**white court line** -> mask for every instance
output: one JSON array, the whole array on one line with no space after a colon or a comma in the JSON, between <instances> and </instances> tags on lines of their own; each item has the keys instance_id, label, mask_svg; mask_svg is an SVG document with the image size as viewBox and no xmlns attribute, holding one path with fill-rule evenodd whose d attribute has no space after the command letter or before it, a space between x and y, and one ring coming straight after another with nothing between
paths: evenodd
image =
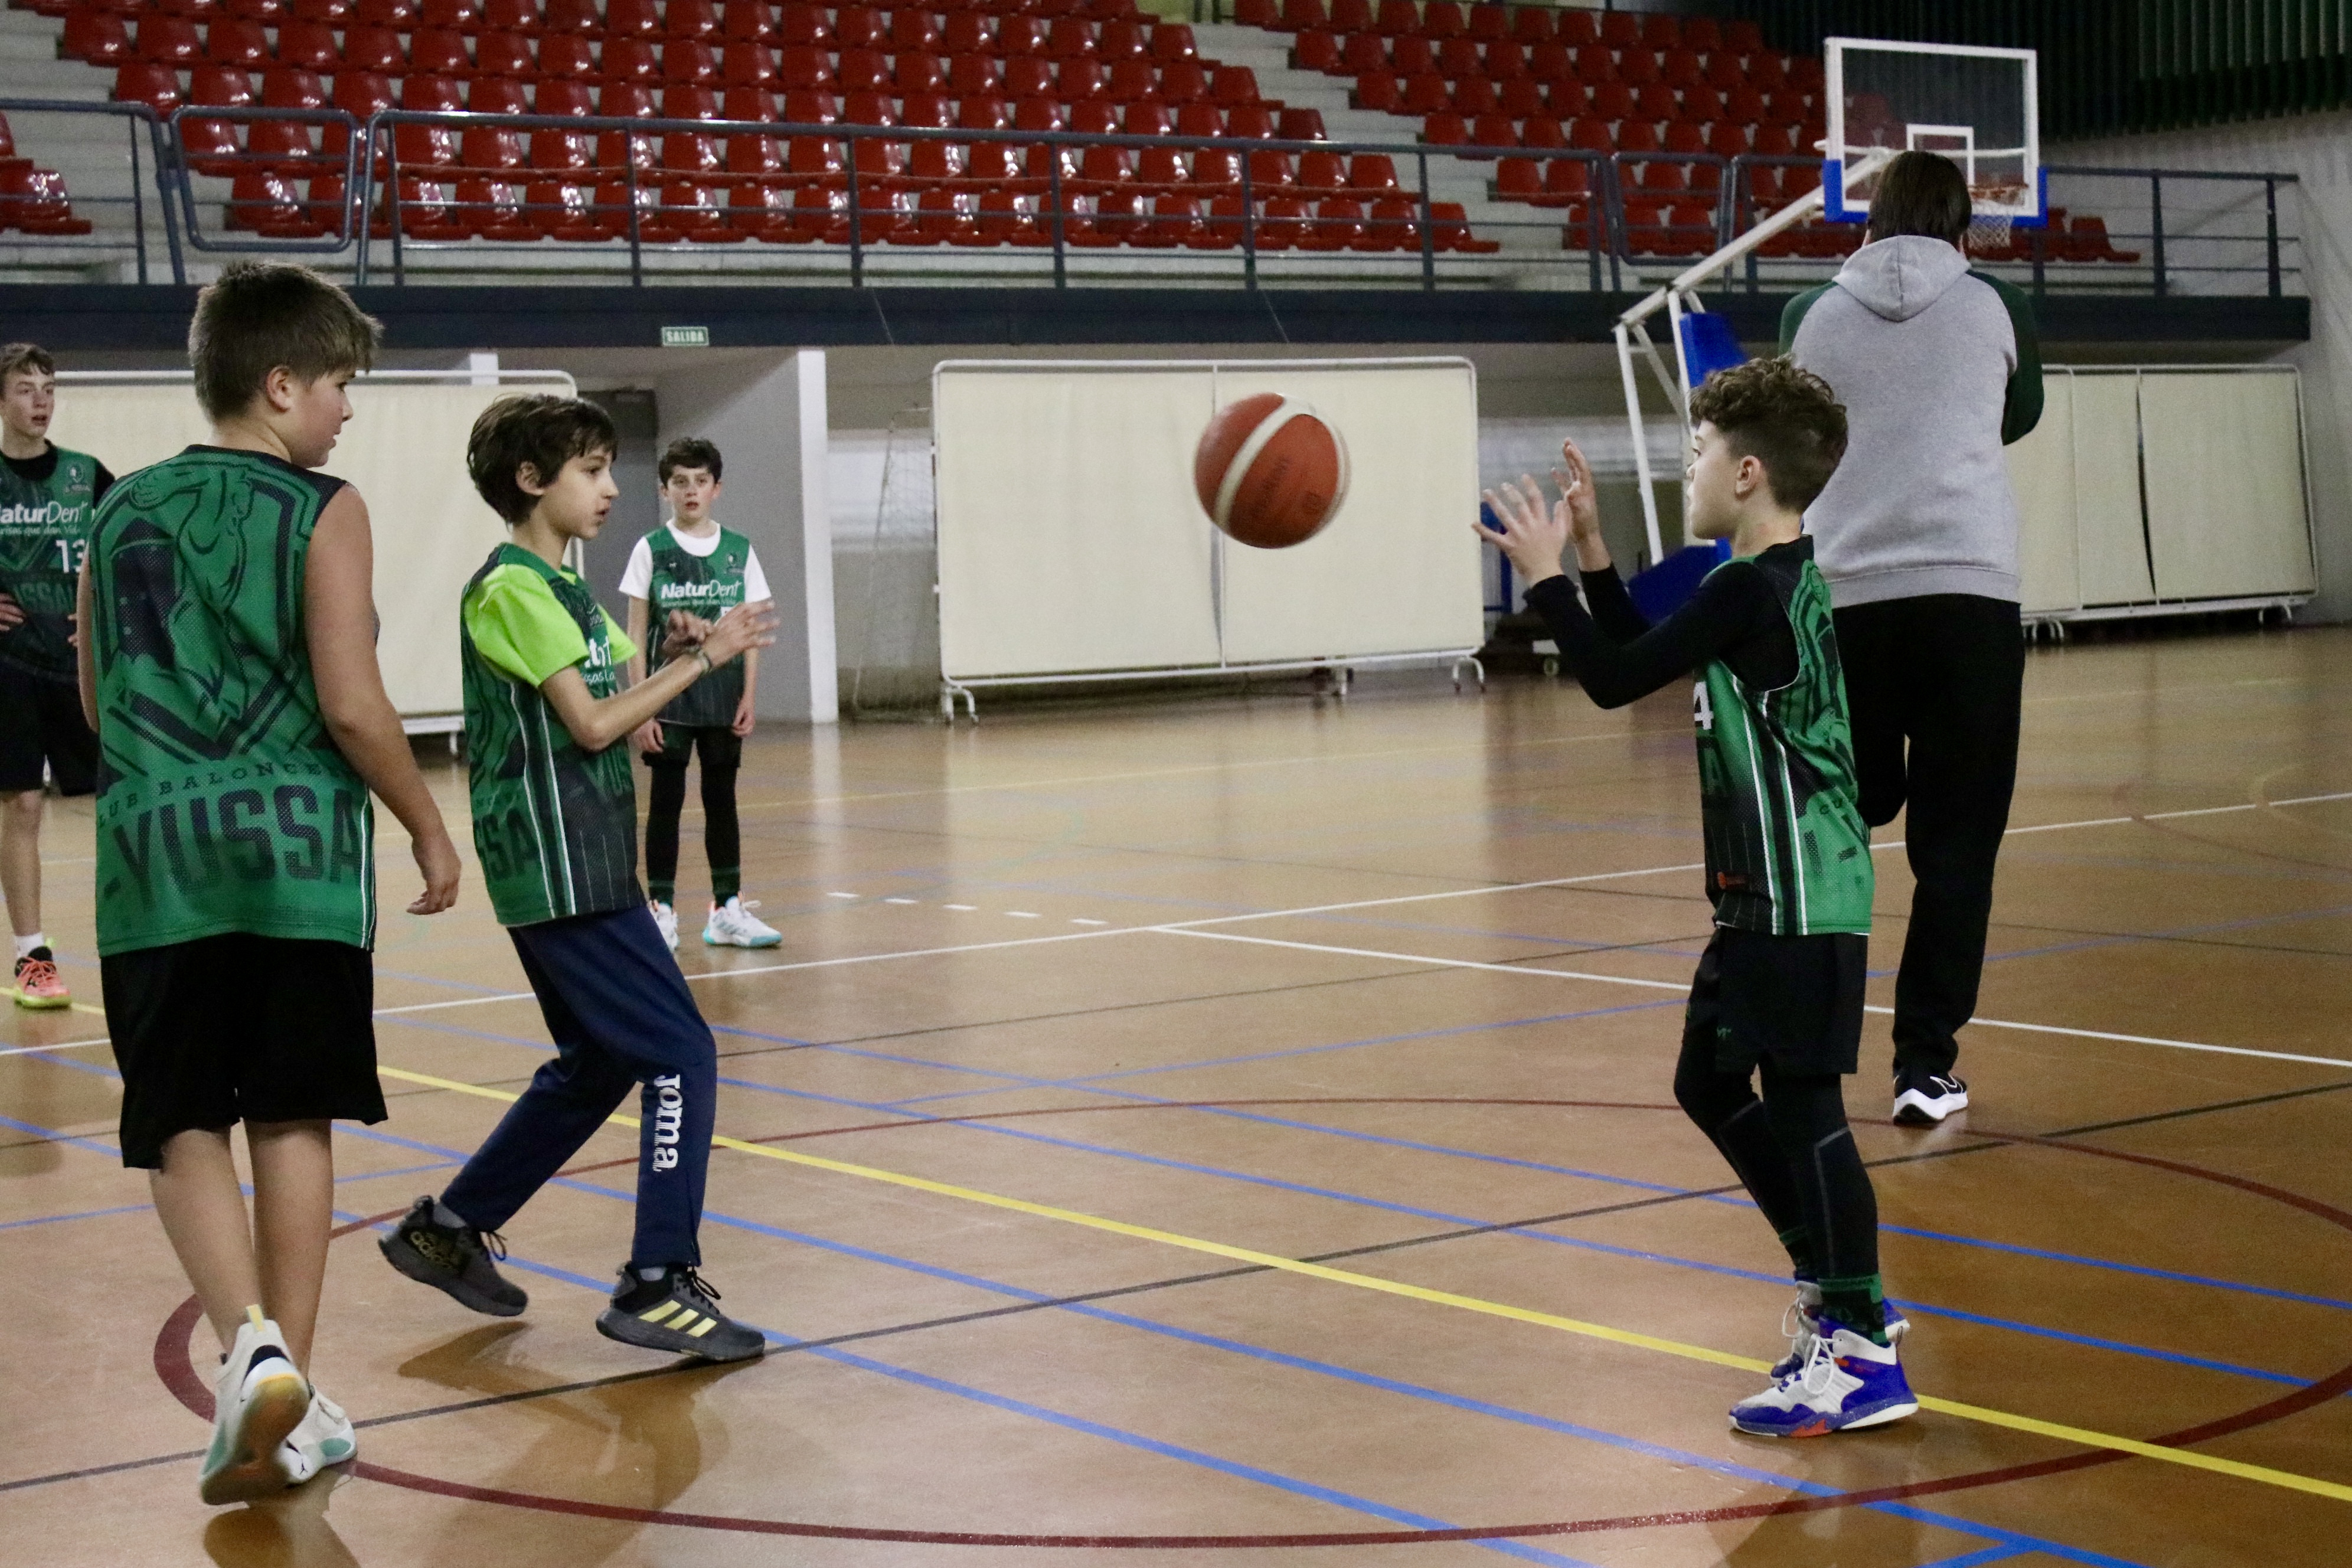
<instances>
[{"instance_id":1,"label":"white court line","mask_svg":"<svg viewBox=\"0 0 2352 1568\"><path fill-rule=\"evenodd\" d=\"M1618 975L1470 961L1426 955L1339 947L1173 927L1139 928L1191 937L1398 962L1419 965L1532 975L1688 993L1688 983L1666 983ZM1969 1020L1975 1026L2162 1047L2195 1051L2352 1069L2352 1059L2326 1058L2054 1026L1979 1017ZM1868 1005L1865 1012L1892 1016L1892 1007Z\"/></svg>"},{"instance_id":2,"label":"white court line","mask_svg":"<svg viewBox=\"0 0 2352 1568\"><path fill-rule=\"evenodd\" d=\"M94 1038L57 1043L44 1046L31 1046L0 1049L0 1058L12 1057L43 1052L90 1047L109 1044L111 1037L100 1037Z\"/></svg>"}]
</instances>

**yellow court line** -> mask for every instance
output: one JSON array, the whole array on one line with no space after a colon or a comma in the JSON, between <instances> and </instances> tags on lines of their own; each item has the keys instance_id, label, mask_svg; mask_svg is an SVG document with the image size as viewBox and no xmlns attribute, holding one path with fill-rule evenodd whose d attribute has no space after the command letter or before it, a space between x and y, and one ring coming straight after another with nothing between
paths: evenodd
<instances>
[{"instance_id":1,"label":"yellow court line","mask_svg":"<svg viewBox=\"0 0 2352 1568\"><path fill-rule=\"evenodd\" d=\"M1511 1305L1377 1277L903 1173L716 1134L713 1146L1150 1241L1276 1270L1522 1322L1749 1373L1767 1373L1769 1363L1711 1349ZM1922 1395L1921 1407L1937 1413L2084 1447L2131 1455L2352 1503L2352 1486L2176 1447L2170 1447L1990 1408ZM404 1081L510 1103L520 1096L478 1085L381 1066L379 1073ZM635 1129L638 1119L614 1114L612 1124Z\"/></svg>"}]
</instances>

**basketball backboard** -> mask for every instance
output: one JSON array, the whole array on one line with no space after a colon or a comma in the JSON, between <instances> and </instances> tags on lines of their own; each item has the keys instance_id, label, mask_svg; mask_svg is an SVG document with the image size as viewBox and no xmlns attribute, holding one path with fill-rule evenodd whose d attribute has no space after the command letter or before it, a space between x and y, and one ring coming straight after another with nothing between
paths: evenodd
<instances>
[{"instance_id":1,"label":"basketball backboard","mask_svg":"<svg viewBox=\"0 0 2352 1568\"><path fill-rule=\"evenodd\" d=\"M1918 149L1940 153L1959 165L1968 178L1978 220L2035 226L2047 219L2039 138L2036 53L2030 49L1831 37L1825 39L1824 216L1833 221L1863 222L1876 184L1871 154Z\"/></svg>"}]
</instances>

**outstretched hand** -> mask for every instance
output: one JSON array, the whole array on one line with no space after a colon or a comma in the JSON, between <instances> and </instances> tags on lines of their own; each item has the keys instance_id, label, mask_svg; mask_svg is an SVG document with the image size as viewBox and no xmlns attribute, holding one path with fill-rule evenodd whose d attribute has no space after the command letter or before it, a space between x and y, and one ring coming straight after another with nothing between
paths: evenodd
<instances>
[{"instance_id":1,"label":"outstretched hand","mask_svg":"<svg viewBox=\"0 0 2352 1568\"><path fill-rule=\"evenodd\" d=\"M1562 574L1561 557L1570 536L1569 503L1565 500L1547 506L1539 484L1525 474L1517 484L1506 481L1498 489L1483 491L1483 498L1500 526L1490 529L1482 521L1473 524L1480 537L1496 544L1528 586Z\"/></svg>"},{"instance_id":2,"label":"outstretched hand","mask_svg":"<svg viewBox=\"0 0 2352 1568\"><path fill-rule=\"evenodd\" d=\"M711 628L710 623L685 610L671 610L666 617L661 651L665 661L691 652L704 643Z\"/></svg>"}]
</instances>

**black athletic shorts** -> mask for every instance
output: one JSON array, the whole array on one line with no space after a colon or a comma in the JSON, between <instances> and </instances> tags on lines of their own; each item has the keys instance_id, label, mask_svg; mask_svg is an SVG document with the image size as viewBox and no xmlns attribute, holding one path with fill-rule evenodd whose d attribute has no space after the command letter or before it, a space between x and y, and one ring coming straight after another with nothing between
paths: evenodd
<instances>
[{"instance_id":1,"label":"black athletic shorts","mask_svg":"<svg viewBox=\"0 0 2352 1568\"><path fill-rule=\"evenodd\" d=\"M661 723L664 743L662 751L642 754L648 767L686 767L691 753L698 753L704 769L740 767L742 746L741 739L728 726L695 726L665 721Z\"/></svg>"},{"instance_id":2,"label":"black athletic shorts","mask_svg":"<svg viewBox=\"0 0 2352 1568\"><path fill-rule=\"evenodd\" d=\"M377 1123L387 1116L377 1077L373 1020L373 960L367 950L341 942L231 933L100 957L103 999L112 1046L125 1084L120 1135L126 1167L160 1169L163 1142L183 1131L226 1129L236 1123L334 1120Z\"/></svg>"},{"instance_id":3,"label":"black athletic shorts","mask_svg":"<svg viewBox=\"0 0 2352 1568\"><path fill-rule=\"evenodd\" d=\"M1853 933L1783 937L1718 926L1702 957L1691 988L1684 1035L1685 1058L1710 1049L1716 1070L1745 1076L1767 1057L1780 1072L1809 1076L1853 1074L1856 1069L1864 1002L1867 937Z\"/></svg>"},{"instance_id":4,"label":"black athletic shorts","mask_svg":"<svg viewBox=\"0 0 2352 1568\"><path fill-rule=\"evenodd\" d=\"M50 680L9 666L0 665L0 793L23 793L43 789L45 760L63 796L89 795L94 792L99 749L96 736L84 721L77 682Z\"/></svg>"}]
</instances>

